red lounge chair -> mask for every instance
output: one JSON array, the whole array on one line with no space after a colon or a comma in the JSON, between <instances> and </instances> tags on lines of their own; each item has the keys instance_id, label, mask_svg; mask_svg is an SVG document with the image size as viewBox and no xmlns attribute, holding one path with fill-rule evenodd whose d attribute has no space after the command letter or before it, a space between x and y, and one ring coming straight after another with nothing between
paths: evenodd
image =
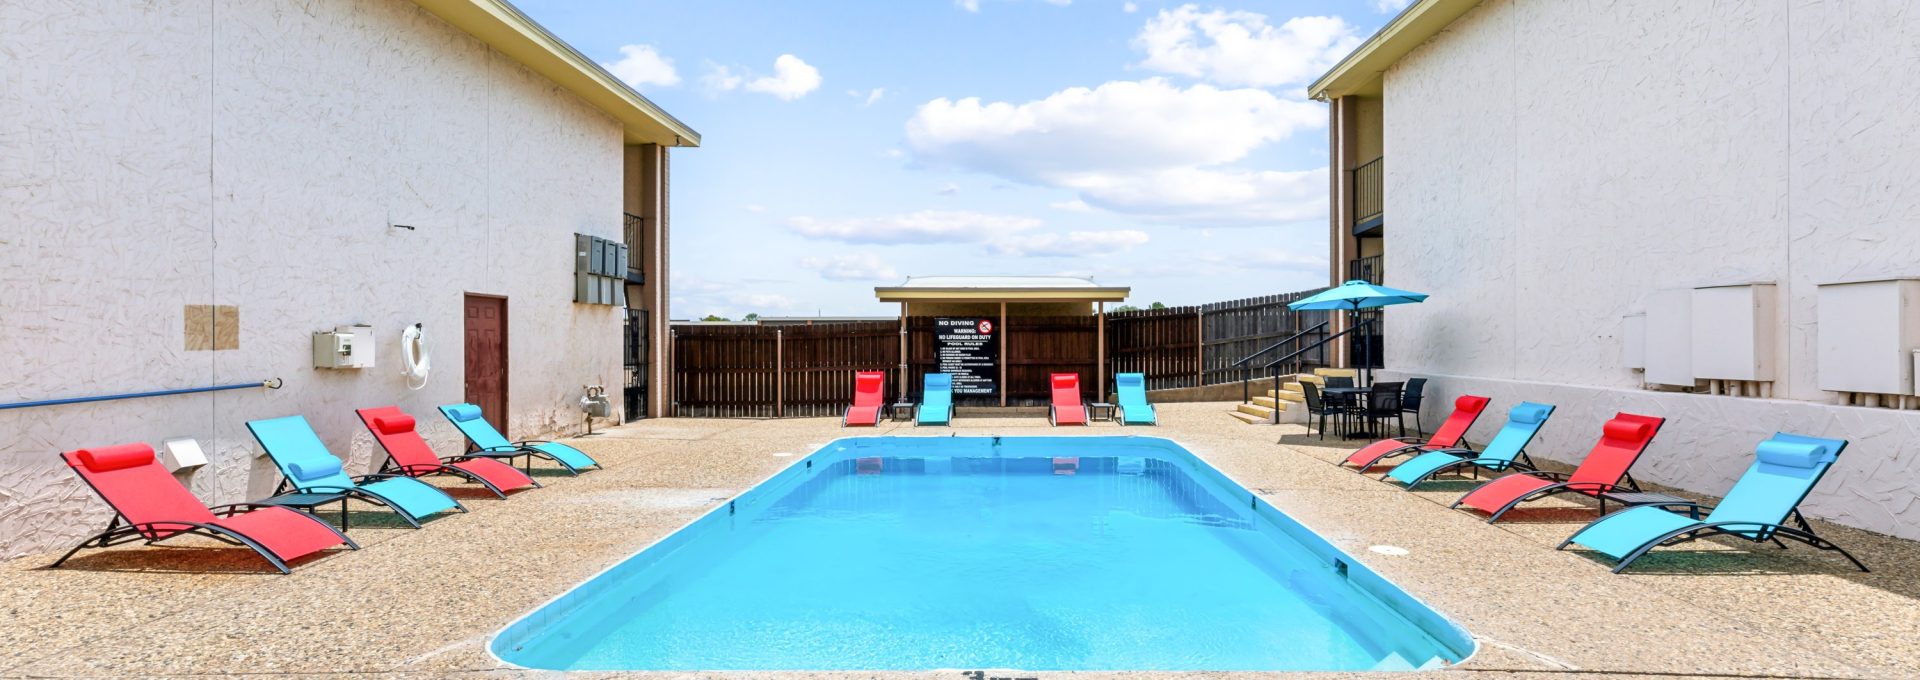
<instances>
[{"instance_id":1,"label":"red lounge chair","mask_svg":"<svg viewBox=\"0 0 1920 680\"><path fill-rule=\"evenodd\" d=\"M1464 505L1490 513L1487 523L1492 523L1520 503L1562 493L1575 492L1599 499L1605 509L1603 494L1616 491L1622 478L1626 480L1628 490L1639 491L1638 487L1628 472L1653 439L1664 422L1663 418L1625 413L1620 413L1604 424L1602 436L1587 456L1571 474L1537 471L1521 472L1497 478L1474 489L1452 504L1452 508Z\"/></svg>"},{"instance_id":2,"label":"red lounge chair","mask_svg":"<svg viewBox=\"0 0 1920 680\"><path fill-rule=\"evenodd\" d=\"M339 545L358 550L357 544L319 518L289 508L271 505L239 504L208 508L183 486L155 459L153 448L141 442L61 453L63 460L117 513L105 531L79 544L50 566L57 567L85 547L105 547L139 540L150 544L181 535L196 534L253 549L284 574L291 572L286 562Z\"/></svg>"},{"instance_id":3,"label":"red lounge chair","mask_svg":"<svg viewBox=\"0 0 1920 680\"><path fill-rule=\"evenodd\" d=\"M1364 473L1384 458L1408 455L1429 451L1453 448L1472 450L1465 442L1465 435L1491 402L1487 396L1463 395L1455 399L1455 410L1424 444L1418 443L1417 437L1404 437L1380 440L1355 452L1342 463L1357 466L1356 471Z\"/></svg>"},{"instance_id":4,"label":"red lounge chair","mask_svg":"<svg viewBox=\"0 0 1920 680\"><path fill-rule=\"evenodd\" d=\"M389 456L380 472L402 474L413 477L436 475L457 476L482 485L499 498L506 498L505 491L529 486L536 487L542 486L525 473L496 459L461 455L440 459L417 431L415 419L394 406L356 410L356 412Z\"/></svg>"},{"instance_id":5,"label":"red lounge chair","mask_svg":"<svg viewBox=\"0 0 1920 680\"><path fill-rule=\"evenodd\" d=\"M1087 407L1081 397L1079 385L1079 377L1077 373L1057 373L1050 375L1052 402L1049 409L1049 420L1052 425L1089 425Z\"/></svg>"},{"instance_id":6,"label":"red lounge chair","mask_svg":"<svg viewBox=\"0 0 1920 680\"><path fill-rule=\"evenodd\" d=\"M885 378L884 372L876 371L864 371L856 374L856 379L854 401L843 417L843 426L877 426L884 403L883 397Z\"/></svg>"}]
</instances>

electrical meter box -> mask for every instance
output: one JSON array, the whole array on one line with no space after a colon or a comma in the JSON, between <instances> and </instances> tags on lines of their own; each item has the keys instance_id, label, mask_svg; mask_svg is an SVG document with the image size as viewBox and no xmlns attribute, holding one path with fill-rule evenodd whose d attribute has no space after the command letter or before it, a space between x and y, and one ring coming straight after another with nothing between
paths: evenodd
<instances>
[{"instance_id":1,"label":"electrical meter box","mask_svg":"<svg viewBox=\"0 0 1920 680\"><path fill-rule=\"evenodd\" d=\"M315 368L342 369L372 368L375 364L375 345L372 327L364 325L340 326L332 331L321 331L313 334L313 360Z\"/></svg>"}]
</instances>

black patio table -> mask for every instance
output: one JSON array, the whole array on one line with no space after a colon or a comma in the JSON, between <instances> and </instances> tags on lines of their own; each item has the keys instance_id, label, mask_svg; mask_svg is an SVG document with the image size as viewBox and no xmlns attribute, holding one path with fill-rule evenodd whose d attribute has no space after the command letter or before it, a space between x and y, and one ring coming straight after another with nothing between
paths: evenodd
<instances>
[{"instance_id":1,"label":"black patio table","mask_svg":"<svg viewBox=\"0 0 1920 680\"><path fill-rule=\"evenodd\" d=\"M1347 416L1355 405L1363 403L1370 391L1369 387L1337 387L1323 388L1321 391L1331 405L1337 405L1342 409L1343 419ZM1356 429L1347 429L1342 433L1342 437L1348 439L1361 439L1374 438L1370 426L1363 431Z\"/></svg>"}]
</instances>

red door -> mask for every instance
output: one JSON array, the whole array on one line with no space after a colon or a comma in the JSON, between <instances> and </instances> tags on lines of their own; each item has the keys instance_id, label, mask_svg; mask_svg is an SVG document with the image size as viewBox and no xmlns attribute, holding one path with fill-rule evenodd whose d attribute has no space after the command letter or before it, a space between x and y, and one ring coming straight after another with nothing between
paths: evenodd
<instances>
[{"instance_id":1,"label":"red door","mask_svg":"<svg viewBox=\"0 0 1920 680\"><path fill-rule=\"evenodd\" d=\"M466 295L465 303L465 400L480 406L487 421L504 435L508 433L506 420L508 384L506 298Z\"/></svg>"}]
</instances>

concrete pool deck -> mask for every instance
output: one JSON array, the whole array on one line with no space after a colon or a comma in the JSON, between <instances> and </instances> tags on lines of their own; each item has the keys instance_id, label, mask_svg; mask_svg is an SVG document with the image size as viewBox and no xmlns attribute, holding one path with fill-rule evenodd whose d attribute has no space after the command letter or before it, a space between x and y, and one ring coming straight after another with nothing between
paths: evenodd
<instances>
[{"instance_id":1,"label":"concrete pool deck","mask_svg":"<svg viewBox=\"0 0 1920 680\"><path fill-rule=\"evenodd\" d=\"M1481 650L1460 667L1420 675L1447 677L1614 677L1618 676L1920 678L1920 544L1815 521L1816 528L1876 570L1860 574L1838 556L1795 544L1789 550L1710 541L1664 550L1619 576L1583 553L1551 549L1594 514L1567 500L1495 525L1445 507L1466 485L1452 482L1410 494L1332 464L1360 442L1319 441L1297 426L1249 426L1230 419L1223 404L1164 404L1159 428L1047 428L1044 419L972 419L950 428L914 428L910 423L844 431L835 419L748 420L672 419L645 421L570 442L601 459L608 469L576 477L541 475L547 485L501 501L460 493L473 512L441 518L415 532L363 505L357 508L352 535L364 549L305 559L290 577L271 572L253 553L191 538L169 548L121 547L84 551L59 570L44 568L58 552L0 563L0 676L85 677L267 675L301 676L378 675L427 677L543 675L509 668L486 653L485 641L515 618L681 526L835 437L869 435L1144 435L1172 438L1474 633ZM656 677L962 677L955 671L912 673L649 673ZM1023 673L1021 677L1272 677L1265 673ZM1372 545L1405 548L1405 556L1372 552Z\"/></svg>"}]
</instances>

